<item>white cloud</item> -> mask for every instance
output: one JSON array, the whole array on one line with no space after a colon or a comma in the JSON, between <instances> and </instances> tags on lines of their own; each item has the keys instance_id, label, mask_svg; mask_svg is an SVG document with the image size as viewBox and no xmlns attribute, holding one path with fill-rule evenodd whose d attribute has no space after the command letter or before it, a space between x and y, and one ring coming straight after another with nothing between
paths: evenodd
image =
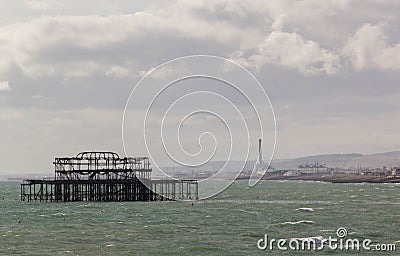
<instances>
[{"instance_id":1,"label":"white cloud","mask_svg":"<svg viewBox=\"0 0 400 256\"><path fill-rule=\"evenodd\" d=\"M187 76L188 72L187 68L183 65L173 65L173 63L171 67L166 66L158 67L157 69L153 67L147 70L143 70L138 73L142 77L146 75L150 78L155 79L163 80L166 81L172 79L172 78L176 79L179 77Z\"/></svg>"},{"instance_id":2,"label":"white cloud","mask_svg":"<svg viewBox=\"0 0 400 256\"><path fill-rule=\"evenodd\" d=\"M47 10L51 10L55 8L58 4L58 2L54 0L28 0L27 2L26 0L26 5L30 8L36 10L40 10L44 11Z\"/></svg>"},{"instance_id":3,"label":"white cloud","mask_svg":"<svg viewBox=\"0 0 400 256\"><path fill-rule=\"evenodd\" d=\"M7 91L11 90L10 85L9 87L9 82L7 81L0 81L0 91Z\"/></svg>"},{"instance_id":4,"label":"white cloud","mask_svg":"<svg viewBox=\"0 0 400 256\"><path fill-rule=\"evenodd\" d=\"M372 69L375 68L383 70L400 70L400 43L389 45L388 41L388 37L385 33L385 25L381 23L373 25L368 23L360 27L348 41L343 50L344 54L348 57L351 64L356 70Z\"/></svg>"},{"instance_id":5,"label":"white cloud","mask_svg":"<svg viewBox=\"0 0 400 256\"><path fill-rule=\"evenodd\" d=\"M106 75L110 77L122 78L131 76L132 74L133 73L131 69L121 66L117 65L115 66L113 66L105 72Z\"/></svg>"},{"instance_id":6,"label":"white cloud","mask_svg":"<svg viewBox=\"0 0 400 256\"><path fill-rule=\"evenodd\" d=\"M177 53L180 47L174 45L174 41L199 40L224 45L245 45L254 39L259 32L255 29L249 31L240 29L229 23L218 21L210 21L196 18L187 14L177 15L156 14L149 12L140 12L130 15L90 16L44 16L20 23L6 25L0 28L0 49L6 53L0 61L0 73L6 73L16 67L29 77L42 77L59 75L68 76L89 76L94 74L125 75L122 66L111 62L116 59L122 59L122 63L130 60L125 51L137 50L135 54L143 56L152 54L154 49L146 48L147 43L155 47L168 50L172 48ZM122 45L133 48L118 48ZM135 44L139 46L143 49L135 49ZM168 41L163 41L162 38L168 38ZM113 66L121 66L120 68L113 68ZM113 51L113 55L108 54Z\"/></svg>"},{"instance_id":7,"label":"white cloud","mask_svg":"<svg viewBox=\"0 0 400 256\"><path fill-rule=\"evenodd\" d=\"M334 74L338 72L341 66L341 50L351 32L370 19L387 21L391 24L397 24L396 4L387 2L377 4L373 1L365 1L368 7L363 7L354 2L344 0L338 1L263 1L239 2L218 0L214 2L206 1L178 1L170 3L149 4L144 11L132 14L100 16L96 15L82 16L42 16L18 23L8 23L0 27L0 50L3 54L0 60L0 76L18 70L26 76L35 78L60 76L69 77L89 77L95 75L105 75L115 77L129 77L162 61L185 54L209 53L227 57L239 52L243 61L254 67L260 67L266 64L271 64L300 72L305 75ZM362 27L351 39L344 54L346 58L350 57L354 67L362 68L370 62L379 69L398 69L399 45L388 45L389 41L377 38L372 41L382 48L372 53L378 57L369 58L368 46L363 47L363 39L368 33ZM38 8L48 8L58 5L56 1L41 1L35 0L27 3ZM136 72L130 73L131 66L126 63L132 60L143 65L135 65ZM358 43L362 46L357 51Z\"/></svg>"},{"instance_id":8,"label":"white cloud","mask_svg":"<svg viewBox=\"0 0 400 256\"><path fill-rule=\"evenodd\" d=\"M257 52L249 58L248 65L259 68L268 63L282 66L286 68L296 70L303 74L308 76L311 75L326 74L331 75L337 73L340 67L340 57L335 53L323 48L316 42L309 40L305 40L299 35L295 33L289 33L278 31L274 31L261 43Z\"/></svg>"}]
</instances>

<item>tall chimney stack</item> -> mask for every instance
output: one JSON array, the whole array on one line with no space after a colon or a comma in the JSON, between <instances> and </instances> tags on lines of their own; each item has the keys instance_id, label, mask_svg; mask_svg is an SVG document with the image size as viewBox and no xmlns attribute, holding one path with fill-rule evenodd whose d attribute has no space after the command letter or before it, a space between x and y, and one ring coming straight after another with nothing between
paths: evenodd
<instances>
[{"instance_id":1,"label":"tall chimney stack","mask_svg":"<svg viewBox=\"0 0 400 256\"><path fill-rule=\"evenodd\" d=\"M261 165L262 161L262 139L260 139L262 138L258 139L259 149L258 159L258 163L260 163Z\"/></svg>"}]
</instances>

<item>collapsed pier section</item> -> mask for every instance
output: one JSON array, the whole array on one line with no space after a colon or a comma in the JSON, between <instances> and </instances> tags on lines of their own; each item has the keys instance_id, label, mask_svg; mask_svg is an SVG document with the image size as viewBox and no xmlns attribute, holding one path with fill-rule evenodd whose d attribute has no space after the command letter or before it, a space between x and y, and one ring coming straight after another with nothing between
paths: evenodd
<instances>
[{"instance_id":1,"label":"collapsed pier section","mask_svg":"<svg viewBox=\"0 0 400 256\"><path fill-rule=\"evenodd\" d=\"M55 168L55 175L54 179L31 179L25 180L21 185L21 201L58 202L91 201L156 201L179 200L198 200L198 180L152 180L150 164L147 157L128 157L120 158L115 152L83 152L74 157L69 157L55 158L54 164Z\"/></svg>"}]
</instances>

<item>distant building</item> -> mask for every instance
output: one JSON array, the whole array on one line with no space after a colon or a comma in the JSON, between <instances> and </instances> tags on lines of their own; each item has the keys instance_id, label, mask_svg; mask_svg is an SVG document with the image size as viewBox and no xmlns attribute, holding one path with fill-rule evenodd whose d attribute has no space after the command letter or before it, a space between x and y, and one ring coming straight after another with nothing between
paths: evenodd
<instances>
[{"instance_id":1,"label":"distant building","mask_svg":"<svg viewBox=\"0 0 400 256\"><path fill-rule=\"evenodd\" d=\"M395 178L399 176L400 176L400 168L392 168L391 175L394 179Z\"/></svg>"},{"instance_id":2,"label":"distant building","mask_svg":"<svg viewBox=\"0 0 400 256\"><path fill-rule=\"evenodd\" d=\"M290 177L295 176L299 176L302 174L297 170L290 170L286 172L285 171L284 176Z\"/></svg>"},{"instance_id":3,"label":"distant building","mask_svg":"<svg viewBox=\"0 0 400 256\"><path fill-rule=\"evenodd\" d=\"M317 162L315 162L311 164L306 163L305 165L299 165L297 171L301 174L324 174L329 172L329 170L326 164L321 164Z\"/></svg>"}]
</instances>

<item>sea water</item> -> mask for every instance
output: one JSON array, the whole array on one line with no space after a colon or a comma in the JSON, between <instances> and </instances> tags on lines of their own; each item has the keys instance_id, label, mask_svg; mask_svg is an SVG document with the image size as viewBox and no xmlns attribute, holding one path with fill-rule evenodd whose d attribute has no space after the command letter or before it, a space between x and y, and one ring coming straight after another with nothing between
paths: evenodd
<instances>
[{"instance_id":1,"label":"sea water","mask_svg":"<svg viewBox=\"0 0 400 256\"><path fill-rule=\"evenodd\" d=\"M353 255L400 255L400 184L336 184L317 182L287 181L263 181L254 187L249 188L246 181L238 181L219 195L207 200L192 202L88 202L58 203L20 202L20 187L18 182L0 182L0 255L293 255ZM393 243L397 245L397 252L324 250L315 253L308 251L259 250L256 243L266 235L275 239L281 239L336 236L336 230L341 227L346 228L349 238L358 239L370 239L376 243Z\"/></svg>"}]
</instances>

